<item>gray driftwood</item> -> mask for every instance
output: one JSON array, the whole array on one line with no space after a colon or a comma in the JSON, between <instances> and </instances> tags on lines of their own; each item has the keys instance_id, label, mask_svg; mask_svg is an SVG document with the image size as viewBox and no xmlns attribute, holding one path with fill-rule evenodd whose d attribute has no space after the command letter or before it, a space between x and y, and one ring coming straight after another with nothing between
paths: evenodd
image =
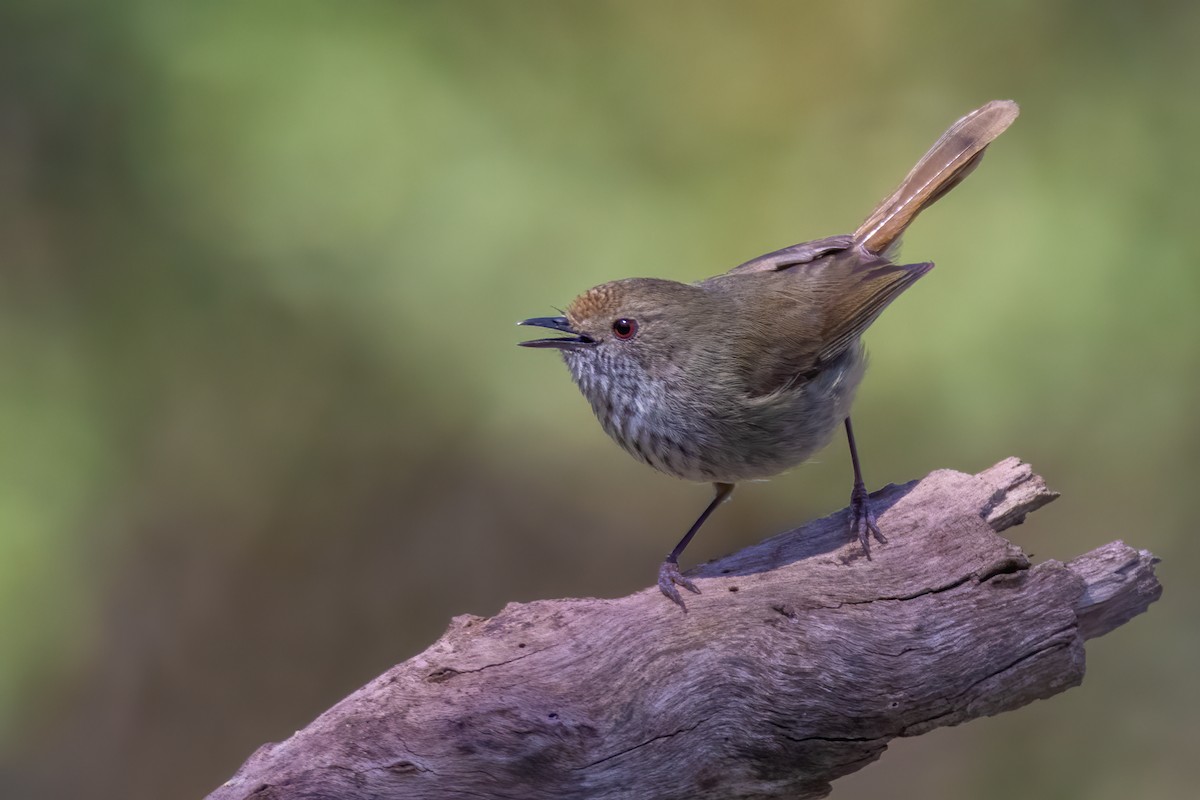
<instances>
[{"instance_id":1,"label":"gray driftwood","mask_svg":"<svg viewBox=\"0 0 1200 800\"><path fill-rule=\"evenodd\" d=\"M1152 555L1115 541L1065 564L1053 560L1033 566L1018 547L996 534L1056 497L1025 464L1011 458L975 476L944 470L873 495L888 540L867 561L847 535L845 511L692 570L704 594L690 597L686 616L654 588L614 600L578 599L511 604L493 618L458 616L436 644L353 693L286 741L261 747L210 800L242 798L514 798L815 798L830 792L830 782L879 758L889 740L1016 708L1079 684L1084 674L1084 640L1105 634L1140 613L1160 595Z\"/></svg>"}]
</instances>

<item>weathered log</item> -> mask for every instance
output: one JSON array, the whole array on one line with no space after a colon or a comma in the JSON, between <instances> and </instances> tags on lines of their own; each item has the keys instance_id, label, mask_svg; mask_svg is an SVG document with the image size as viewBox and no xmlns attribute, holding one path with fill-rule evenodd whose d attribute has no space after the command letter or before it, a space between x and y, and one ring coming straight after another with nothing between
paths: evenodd
<instances>
[{"instance_id":1,"label":"weathered log","mask_svg":"<svg viewBox=\"0 0 1200 800\"><path fill-rule=\"evenodd\" d=\"M617 600L573 599L511 604L492 619L460 615L434 646L362 687L284 742L262 746L210 799L259 798L557 798L812 798L827 795L831 781L878 759L890 739L1007 711L1079 684L1084 674L1084 640L1102 635L1144 611L1160 594L1152 555L1115 541L1065 564L1052 560L1034 566L1020 549L997 534L1057 496L1023 462L1010 458L975 476L946 470L874 494L872 504L889 539L867 559L848 535L845 510L690 571L703 591L684 614L652 588Z\"/></svg>"}]
</instances>

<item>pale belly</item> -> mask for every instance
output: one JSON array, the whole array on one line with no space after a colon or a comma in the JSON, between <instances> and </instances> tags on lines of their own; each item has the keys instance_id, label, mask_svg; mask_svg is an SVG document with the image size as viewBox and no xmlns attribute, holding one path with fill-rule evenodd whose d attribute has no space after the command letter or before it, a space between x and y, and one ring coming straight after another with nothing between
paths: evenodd
<instances>
[{"instance_id":1,"label":"pale belly","mask_svg":"<svg viewBox=\"0 0 1200 800\"><path fill-rule=\"evenodd\" d=\"M584 391L605 431L633 457L665 473L685 480L731 483L769 478L801 464L829 443L850 412L856 390L865 369L865 355L859 345L808 382L775 394L726 404L723 411L719 403L689 402L673 397L666 400L639 392L636 396L613 392Z\"/></svg>"}]
</instances>

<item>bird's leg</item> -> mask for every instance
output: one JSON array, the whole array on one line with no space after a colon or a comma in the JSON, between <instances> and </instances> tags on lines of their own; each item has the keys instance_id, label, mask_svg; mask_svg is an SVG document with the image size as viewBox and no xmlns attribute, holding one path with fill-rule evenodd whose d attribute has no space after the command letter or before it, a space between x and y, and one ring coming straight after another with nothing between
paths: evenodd
<instances>
[{"instance_id":1,"label":"bird's leg","mask_svg":"<svg viewBox=\"0 0 1200 800\"><path fill-rule=\"evenodd\" d=\"M863 478L857 449L850 418L845 418L845 427L854 473L854 483L851 496L850 512L851 532L857 534L866 556L870 559L870 540L872 535L881 543L886 543L887 539L878 528L876 519L870 508L869 497Z\"/></svg>"},{"instance_id":2,"label":"bird's leg","mask_svg":"<svg viewBox=\"0 0 1200 800\"><path fill-rule=\"evenodd\" d=\"M678 566L678 558L713 511L730 496L735 484L714 482L715 494L714 498L663 562L659 570L658 585L663 594L677 604L686 612L687 608L676 586L681 586L690 591L699 594L700 590L692 581L682 576Z\"/></svg>"}]
</instances>

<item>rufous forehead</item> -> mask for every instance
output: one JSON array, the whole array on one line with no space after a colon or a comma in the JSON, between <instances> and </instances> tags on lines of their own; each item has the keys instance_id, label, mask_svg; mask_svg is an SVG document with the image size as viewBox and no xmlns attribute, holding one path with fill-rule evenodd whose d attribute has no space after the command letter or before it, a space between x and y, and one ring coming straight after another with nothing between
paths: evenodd
<instances>
[{"instance_id":1,"label":"rufous forehead","mask_svg":"<svg viewBox=\"0 0 1200 800\"><path fill-rule=\"evenodd\" d=\"M620 290L614 282L594 287L578 297L569 304L566 313L570 321L576 322L610 314L617 305L620 295Z\"/></svg>"}]
</instances>

